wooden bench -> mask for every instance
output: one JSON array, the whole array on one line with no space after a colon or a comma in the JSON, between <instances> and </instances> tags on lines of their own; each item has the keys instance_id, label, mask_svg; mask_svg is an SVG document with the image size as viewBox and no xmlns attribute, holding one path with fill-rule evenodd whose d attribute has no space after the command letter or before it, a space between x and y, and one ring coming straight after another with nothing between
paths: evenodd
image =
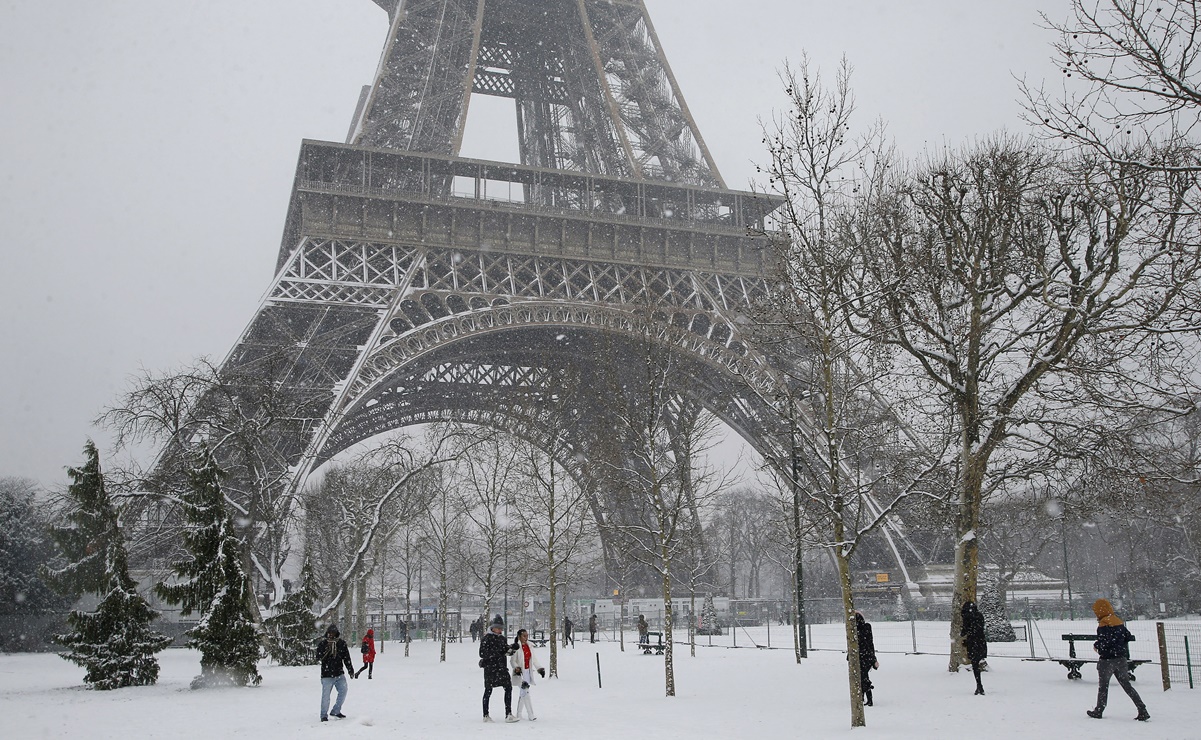
<instances>
[{"instance_id":1,"label":"wooden bench","mask_svg":"<svg viewBox=\"0 0 1201 740\"><path fill-rule=\"evenodd\" d=\"M645 655L651 655L652 653L663 656L666 646L663 641L663 632L648 632L646 636L648 641L642 642L640 637L639 647ZM650 643L649 638L654 635L658 641L655 643Z\"/></svg>"},{"instance_id":2,"label":"wooden bench","mask_svg":"<svg viewBox=\"0 0 1201 740\"><path fill-rule=\"evenodd\" d=\"M536 647L542 648L547 646L548 640L545 630L534 630L529 633L528 641Z\"/></svg>"},{"instance_id":3,"label":"wooden bench","mask_svg":"<svg viewBox=\"0 0 1201 740\"><path fill-rule=\"evenodd\" d=\"M1086 664L1096 664L1099 659L1078 658L1075 649L1075 641L1095 642L1098 637L1094 634L1063 634L1060 639L1069 642L1069 659L1055 659L1056 662L1068 669L1067 679L1072 680L1078 680L1082 678L1080 668ZM1135 681L1135 669L1141 665L1153 661L1145 660L1128 660L1128 665L1131 681Z\"/></svg>"}]
</instances>

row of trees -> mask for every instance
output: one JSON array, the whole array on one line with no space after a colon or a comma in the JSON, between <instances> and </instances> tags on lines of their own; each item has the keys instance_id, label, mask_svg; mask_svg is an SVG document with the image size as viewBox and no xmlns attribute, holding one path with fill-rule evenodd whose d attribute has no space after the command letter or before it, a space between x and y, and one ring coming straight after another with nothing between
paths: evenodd
<instances>
[{"instance_id":1,"label":"row of trees","mask_svg":"<svg viewBox=\"0 0 1201 740\"><path fill-rule=\"evenodd\" d=\"M1182 420L1194 415L1201 235L1198 231L1198 147L1192 133L1199 111L1192 40L1200 29L1195 2L1075 2L1075 18L1054 28L1065 76L1084 85L1057 97L1026 87L1033 136L997 134L959 151L942 151L908 161L889 149L881 125L854 132L849 66L844 64L828 87L806 62L782 75L791 106L766 127L768 186L787 200L775 229L781 269L780 292L760 324L791 358L798 377L784 413L802 415L816 434L805 442L807 471L778 470L798 488L826 548L839 564L852 666L857 652L847 560L869 532L888 526L882 513L922 497L942 501L954 536L955 578L951 670L963 663L958 620L961 604L976 597L985 502L1028 499L1048 488L1073 506L1152 506L1153 498L1196 489L1194 456L1172 439ZM864 724L856 670L849 670L853 726Z\"/></svg>"}]
</instances>

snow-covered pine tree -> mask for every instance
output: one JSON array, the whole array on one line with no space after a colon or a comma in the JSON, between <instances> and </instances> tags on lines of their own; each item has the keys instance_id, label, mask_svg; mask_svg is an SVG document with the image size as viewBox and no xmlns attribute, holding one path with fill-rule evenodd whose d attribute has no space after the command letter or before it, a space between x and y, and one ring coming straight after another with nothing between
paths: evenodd
<instances>
[{"instance_id":1,"label":"snow-covered pine tree","mask_svg":"<svg viewBox=\"0 0 1201 740\"><path fill-rule=\"evenodd\" d=\"M191 557L173 567L174 583L159 583L155 590L166 602L181 606L181 614L200 613L200 624L187 632L190 647L200 650L202 673L192 681L192 688L217 685L261 683L261 676L256 669L261 651L252 610L253 590L242 563L243 542L236 536L231 518L226 511L221 484L222 472L209 450L202 451L200 466L189 471L189 491L184 495L183 513L190 526L183 535L183 542Z\"/></svg>"},{"instance_id":2,"label":"snow-covered pine tree","mask_svg":"<svg viewBox=\"0 0 1201 740\"><path fill-rule=\"evenodd\" d=\"M995 580L990 579L986 582L982 581L978 597L980 601L978 605L985 621L985 634L988 642L1016 642L1016 634L1008 617Z\"/></svg>"},{"instance_id":3,"label":"snow-covered pine tree","mask_svg":"<svg viewBox=\"0 0 1201 740\"><path fill-rule=\"evenodd\" d=\"M136 590L136 582L129 576L126 550L116 511L106 490L96 447L89 439L84 449L86 459L83 467L67 470L73 481L66 492L73 506L66 514L67 524L50 527L50 534L67 563L63 568L45 570L46 580L61 593L75 597L85 594L95 594L101 598L94 611L73 610L67 619L72 632L54 636L56 641L69 649L62 657L86 668L85 683L102 690L155 684L160 669L155 654L170 644L172 639L150 629L151 622L159 616Z\"/></svg>"},{"instance_id":4,"label":"snow-covered pine tree","mask_svg":"<svg viewBox=\"0 0 1201 740\"><path fill-rule=\"evenodd\" d=\"M911 619L909 607L901 593L898 593L895 602L892 616L895 621L908 621Z\"/></svg>"},{"instance_id":5,"label":"snow-covered pine tree","mask_svg":"<svg viewBox=\"0 0 1201 740\"><path fill-rule=\"evenodd\" d=\"M276 662L284 666L302 666L317 663L313 645L317 633L316 618L312 611L312 606L320 596L310 562L306 559L300 575L300 588L290 594L279 603L273 616L264 620L264 627L270 639L269 654Z\"/></svg>"},{"instance_id":6,"label":"snow-covered pine tree","mask_svg":"<svg viewBox=\"0 0 1201 740\"><path fill-rule=\"evenodd\" d=\"M718 617L717 612L712 594L706 594L701 613L701 624L696 634L705 635L719 635L723 634L718 622Z\"/></svg>"}]
</instances>

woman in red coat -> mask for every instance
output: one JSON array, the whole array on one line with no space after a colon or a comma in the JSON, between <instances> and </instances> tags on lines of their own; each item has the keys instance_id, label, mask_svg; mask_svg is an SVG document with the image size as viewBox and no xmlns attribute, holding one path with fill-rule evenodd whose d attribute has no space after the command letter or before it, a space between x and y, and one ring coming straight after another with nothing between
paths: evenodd
<instances>
[{"instance_id":1,"label":"woman in red coat","mask_svg":"<svg viewBox=\"0 0 1201 740\"><path fill-rule=\"evenodd\" d=\"M368 629L361 643L361 650L363 665L355 674L356 679L365 669L368 673L368 679L372 679L372 673L375 656L376 654L373 629Z\"/></svg>"}]
</instances>

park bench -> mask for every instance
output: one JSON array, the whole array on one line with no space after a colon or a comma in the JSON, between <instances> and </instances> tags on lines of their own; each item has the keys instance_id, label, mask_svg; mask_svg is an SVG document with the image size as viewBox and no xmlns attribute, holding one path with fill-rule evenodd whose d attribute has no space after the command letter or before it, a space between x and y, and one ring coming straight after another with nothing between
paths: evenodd
<instances>
[{"instance_id":1,"label":"park bench","mask_svg":"<svg viewBox=\"0 0 1201 740\"><path fill-rule=\"evenodd\" d=\"M1099 661L1095 658L1077 658L1075 647L1075 641L1095 642L1098 637L1094 634L1063 634L1062 640L1069 642L1069 659L1054 659L1061 665L1068 669L1067 679L1072 680L1078 680L1082 678L1080 668L1086 664L1094 664ZM1135 680L1134 672L1138 666L1152 661L1146 660L1128 660L1128 664L1131 682Z\"/></svg>"},{"instance_id":2,"label":"park bench","mask_svg":"<svg viewBox=\"0 0 1201 740\"><path fill-rule=\"evenodd\" d=\"M529 633L528 641L536 647L542 648L547 646L548 640L545 630L534 630Z\"/></svg>"},{"instance_id":3,"label":"park bench","mask_svg":"<svg viewBox=\"0 0 1201 740\"><path fill-rule=\"evenodd\" d=\"M663 655L666 647L663 641L663 632L647 632L647 642L640 642L639 647L645 655L649 655L653 653L657 655ZM657 641L655 644L649 641L651 636L655 637Z\"/></svg>"}]
</instances>

